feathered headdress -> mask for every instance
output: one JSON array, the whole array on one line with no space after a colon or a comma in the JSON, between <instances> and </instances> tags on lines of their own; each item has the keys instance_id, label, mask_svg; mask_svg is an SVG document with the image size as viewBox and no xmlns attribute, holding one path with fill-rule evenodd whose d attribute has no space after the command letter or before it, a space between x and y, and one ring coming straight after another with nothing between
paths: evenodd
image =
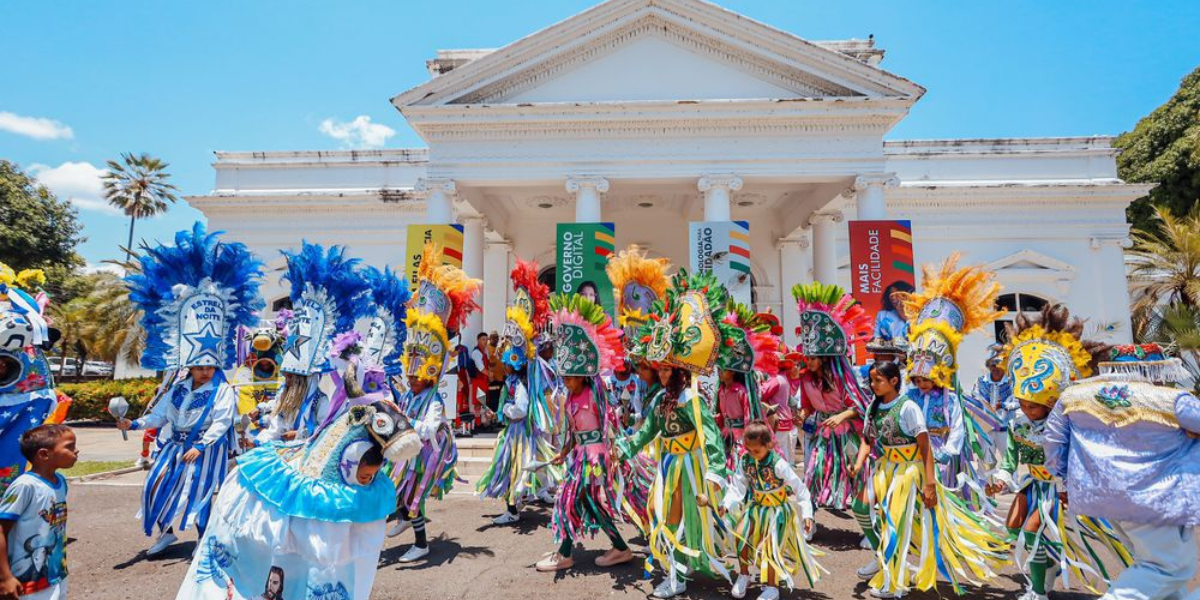
<instances>
[{"instance_id":1,"label":"feathered headdress","mask_svg":"<svg viewBox=\"0 0 1200 600\"><path fill-rule=\"evenodd\" d=\"M733 327L726 330L726 336L722 342L717 364L719 368L744 373L755 371L774 373L779 369L781 340L772 332L771 320L764 318L764 313L756 313L745 305L731 301L728 308L724 321Z\"/></svg>"},{"instance_id":2,"label":"feathered headdress","mask_svg":"<svg viewBox=\"0 0 1200 600\"><path fill-rule=\"evenodd\" d=\"M647 258L644 251L634 244L617 254L610 256L606 271L613 286L617 323L626 333L626 345L634 343L637 330L646 323L655 302L662 300L665 296L668 285L667 271L670 265L669 260Z\"/></svg>"},{"instance_id":3,"label":"feathered headdress","mask_svg":"<svg viewBox=\"0 0 1200 600\"><path fill-rule=\"evenodd\" d=\"M728 298L727 290L710 273L689 274L683 268L673 278L664 298L653 305L649 321L641 327L633 352L653 363L663 363L699 374L712 373L723 340L733 335L736 328L724 320Z\"/></svg>"},{"instance_id":4,"label":"feathered headdress","mask_svg":"<svg viewBox=\"0 0 1200 600\"><path fill-rule=\"evenodd\" d=\"M388 376L399 375L403 370L401 360L407 331L406 317L411 295L408 281L400 277L388 267L383 270L368 266L362 274L370 290L371 297L374 303L374 312L364 344L364 355L368 362L383 369Z\"/></svg>"},{"instance_id":5,"label":"feathered headdress","mask_svg":"<svg viewBox=\"0 0 1200 600\"><path fill-rule=\"evenodd\" d=\"M356 320L369 314L371 300L367 284L357 270L360 260L346 258L343 247L334 245L328 248L304 241L298 253L282 252L287 260L287 270L283 277L291 286L290 295L293 305L293 314L289 322L289 334L281 371L306 376L330 370L329 354L335 335L353 329Z\"/></svg>"},{"instance_id":6,"label":"feathered headdress","mask_svg":"<svg viewBox=\"0 0 1200 600\"><path fill-rule=\"evenodd\" d=\"M173 370L194 366L232 367L235 362L239 326L252 327L258 323L257 313L265 305L259 295L259 283L263 265L242 243L219 242L217 233L208 234L203 224L197 222L192 229L177 232L174 246L149 247L140 258L141 272L125 277L131 299L142 311L141 323L147 334L147 345L141 360L142 367L154 370Z\"/></svg>"},{"instance_id":7,"label":"feathered headdress","mask_svg":"<svg viewBox=\"0 0 1200 600\"><path fill-rule=\"evenodd\" d=\"M994 279L994 274L976 266L958 268L959 253L953 253L938 268L928 264L923 267L923 291L901 295L906 314L910 316L908 376L928 378L942 388L952 388L958 367L956 357L957 349L964 336L994 321L1003 314L995 308L1001 286Z\"/></svg>"},{"instance_id":8,"label":"feathered headdress","mask_svg":"<svg viewBox=\"0 0 1200 600\"><path fill-rule=\"evenodd\" d=\"M461 269L443 264L441 249L432 242L425 245L417 275L417 292L410 302L406 320L408 332L404 347L403 362L405 373L435 383L441 378L450 346L450 339L465 324L467 319L478 307L475 297L482 282L468 277Z\"/></svg>"},{"instance_id":9,"label":"feathered headdress","mask_svg":"<svg viewBox=\"0 0 1200 600\"><path fill-rule=\"evenodd\" d=\"M517 369L523 368L536 354L535 334L544 329L549 319L549 288L537 280L538 268L537 262L525 262L518 259L510 275L514 292L514 299L506 311L506 320L502 336L501 361Z\"/></svg>"},{"instance_id":10,"label":"feathered headdress","mask_svg":"<svg viewBox=\"0 0 1200 600\"><path fill-rule=\"evenodd\" d=\"M1048 305L1036 315L1018 314L1013 325L1008 326L1008 340L1003 349L1004 367L1009 374L1013 385L1013 396L1017 399L1052 407L1063 391L1074 382L1092 375L1097 364L1109 347L1102 342L1083 339L1084 321L1073 317L1063 304Z\"/></svg>"},{"instance_id":11,"label":"feathered headdress","mask_svg":"<svg viewBox=\"0 0 1200 600\"><path fill-rule=\"evenodd\" d=\"M625 352L621 339L623 333L614 326L602 307L577 294L555 294L549 301L551 321L555 338L555 355L559 376L597 377L604 371L616 369L623 361Z\"/></svg>"},{"instance_id":12,"label":"feathered headdress","mask_svg":"<svg viewBox=\"0 0 1200 600\"><path fill-rule=\"evenodd\" d=\"M800 327L798 331L800 338L798 349L804 356L846 356L855 344L869 339L872 329L872 319L860 303L838 285L813 283L793 286L792 292L800 315Z\"/></svg>"},{"instance_id":13,"label":"feathered headdress","mask_svg":"<svg viewBox=\"0 0 1200 600\"><path fill-rule=\"evenodd\" d=\"M800 314L800 343L796 349L798 353L789 353L785 361L791 364L806 357L824 357L825 364L833 378L851 398L858 409L864 413L870 402L868 395L860 388L849 357L854 345L870 338L873 326L871 317L859 302L838 285L813 283L793 286L792 292Z\"/></svg>"},{"instance_id":14,"label":"feathered headdress","mask_svg":"<svg viewBox=\"0 0 1200 600\"><path fill-rule=\"evenodd\" d=\"M57 332L53 334L44 316L44 312L49 302L48 296L40 289L46 282L45 273L39 269L27 269L17 272L0 261L0 348L17 351L30 347L35 347L48 350L50 346L57 338Z\"/></svg>"}]
</instances>

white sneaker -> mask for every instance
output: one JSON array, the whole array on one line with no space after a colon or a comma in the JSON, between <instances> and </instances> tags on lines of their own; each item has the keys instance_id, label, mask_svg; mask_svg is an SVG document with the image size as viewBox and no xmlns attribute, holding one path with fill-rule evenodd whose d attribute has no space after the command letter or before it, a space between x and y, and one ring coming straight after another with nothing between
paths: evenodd
<instances>
[{"instance_id":1,"label":"white sneaker","mask_svg":"<svg viewBox=\"0 0 1200 600\"><path fill-rule=\"evenodd\" d=\"M162 533L155 542L151 545L147 551L147 556L153 556L162 552L168 547L177 541L178 541L178 537L172 532L168 531Z\"/></svg>"},{"instance_id":2,"label":"white sneaker","mask_svg":"<svg viewBox=\"0 0 1200 600\"><path fill-rule=\"evenodd\" d=\"M732 588L731 593L732 597L736 599L740 599L745 597L749 582L749 576L744 574L739 574Z\"/></svg>"},{"instance_id":3,"label":"white sneaker","mask_svg":"<svg viewBox=\"0 0 1200 600\"><path fill-rule=\"evenodd\" d=\"M547 504L551 505L555 505L555 497L547 490L543 490L537 493L537 499Z\"/></svg>"},{"instance_id":4,"label":"white sneaker","mask_svg":"<svg viewBox=\"0 0 1200 600\"><path fill-rule=\"evenodd\" d=\"M876 588L869 588L869 594L874 597L886 600L897 599L901 598L906 594L903 592L897 592L880 590Z\"/></svg>"},{"instance_id":5,"label":"white sneaker","mask_svg":"<svg viewBox=\"0 0 1200 600\"><path fill-rule=\"evenodd\" d=\"M777 587L771 586L766 586L763 590L761 594L759 595L758 600L778 600L780 596L779 592Z\"/></svg>"},{"instance_id":6,"label":"white sneaker","mask_svg":"<svg viewBox=\"0 0 1200 600\"><path fill-rule=\"evenodd\" d=\"M864 536L861 540L859 546L861 549L868 550L874 550L868 538Z\"/></svg>"},{"instance_id":7,"label":"white sneaker","mask_svg":"<svg viewBox=\"0 0 1200 600\"><path fill-rule=\"evenodd\" d=\"M394 522L389 528L386 533L388 537L396 537L412 527L412 521L400 519Z\"/></svg>"},{"instance_id":8,"label":"white sneaker","mask_svg":"<svg viewBox=\"0 0 1200 600\"><path fill-rule=\"evenodd\" d=\"M880 570L880 566L877 559L872 558L870 562L857 569L856 574L861 580L869 580L875 576Z\"/></svg>"},{"instance_id":9,"label":"white sneaker","mask_svg":"<svg viewBox=\"0 0 1200 600\"><path fill-rule=\"evenodd\" d=\"M519 515L506 511L493 519L492 522L495 525L506 525L518 522L520 519Z\"/></svg>"},{"instance_id":10,"label":"white sneaker","mask_svg":"<svg viewBox=\"0 0 1200 600\"><path fill-rule=\"evenodd\" d=\"M814 522L812 529L808 530L803 530L803 537L806 543L811 541L817 529L818 525Z\"/></svg>"},{"instance_id":11,"label":"white sneaker","mask_svg":"<svg viewBox=\"0 0 1200 600\"><path fill-rule=\"evenodd\" d=\"M419 547L414 545L403 555L398 560L399 563L412 563L428 556L430 551L428 547Z\"/></svg>"},{"instance_id":12,"label":"white sneaker","mask_svg":"<svg viewBox=\"0 0 1200 600\"><path fill-rule=\"evenodd\" d=\"M139 457L135 462L135 468L146 469L150 467L151 463L150 459L147 457Z\"/></svg>"},{"instance_id":13,"label":"white sneaker","mask_svg":"<svg viewBox=\"0 0 1200 600\"><path fill-rule=\"evenodd\" d=\"M1034 591L1032 589L1028 589L1025 594L1021 596L1019 600L1047 600L1047 596L1042 594L1038 594Z\"/></svg>"},{"instance_id":14,"label":"white sneaker","mask_svg":"<svg viewBox=\"0 0 1200 600\"><path fill-rule=\"evenodd\" d=\"M669 577L660 584L655 589L652 596L661 600L664 600L678 595L686 591L686 583L682 581L678 581Z\"/></svg>"}]
</instances>

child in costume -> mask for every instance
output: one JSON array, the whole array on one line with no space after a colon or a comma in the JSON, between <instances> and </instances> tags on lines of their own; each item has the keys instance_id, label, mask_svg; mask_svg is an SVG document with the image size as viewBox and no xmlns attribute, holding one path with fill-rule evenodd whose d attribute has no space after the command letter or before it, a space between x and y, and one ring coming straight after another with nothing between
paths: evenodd
<instances>
[{"instance_id":1,"label":"child in costume","mask_svg":"<svg viewBox=\"0 0 1200 600\"><path fill-rule=\"evenodd\" d=\"M353 389L348 399L349 406L308 440L269 443L242 456L224 483L214 506L212 524L204 535L178 593L177 600L261 600L264 589L275 592L274 598L336 598L340 600L367 600L371 592L386 528L386 519L394 504L395 490L391 480L379 473L384 464L403 462L422 447L408 420L381 392L360 396Z\"/></svg>"},{"instance_id":2,"label":"child in costume","mask_svg":"<svg viewBox=\"0 0 1200 600\"><path fill-rule=\"evenodd\" d=\"M287 337L286 321L277 316L275 322L249 330L245 330L239 341L237 362L238 366L233 378L234 384L238 391L238 414L247 417L241 420L248 424L239 428L239 446L245 448L255 446L254 440L260 427L258 422L263 412L275 399L282 382L282 374L279 369ZM144 445L143 456L149 456Z\"/></svg>"},{"instance_id":3,"label":"child in costume","mask_svg":"<svg viewBox=\"0 0 1200 600\"><path fill-rule=\"evenodd\" d=\"M938 482L930 439L922 410L913 399L899 394L901 371L894 362L875 363L870 373L871 383L876 398L868 409L863 441L850 475L856 475L865 469L869 457L877 456L870 479L852 508L875 553L873 560L857 571L859 578L869 581L871 595L878 598L898 598L907 594L911 586L919 590L931 590L939 577L950 582L956 593L963 594L963 584L991 578L1005 561L1007 546L992 530L986 516L977 514L957 493Z\"/></svg>"},{"instance_id":4,"label":"child in costume","mask_svg":"<svg viewBox=\"0 0 1200 600\"><path fill-rule=\"evenodd\" d=\"M617 441L617 459L629 460L656 439L658 463L651 493L649 539L653 560L666 570L667 578L653 591L656 598L669 598L686 591L686 578L698 574L730 578L723 560L726 539L708 498L716 498L728 474L721 435L707 406L691 384L691 375L711 373L730 326L723 320L728 294L710 274L689 276L680 269L665 297L655 303L651 318L642 329L638 337L639 354L657 365L663 390L648 409L643 426L630 437Z\"/></svg>"},{"instance_id":5,"label":"child in costume","mask_svg":"<svg viewBox=\"0 0 1200 600\"><path fill-rule=\"evenodd\" d=\"M735 598L744 598L749 582L749 571L752 564L758 568L760 581L766 584L758 600L776 600L780 597L776 586L780 578L789 589L794 587L795 579L802 575L810 587L819 579L822 568L816 563L805 540L805 533L813 530L812 502L807 489L788 462L773 451L775 440L772 429L766 422L757 419L747 426L744 437L745 453L738 458L736 470L732 471L719 512L740 514L733 529L738 541L739 574L730 594Z\"/></svg>"},{"instance_id":6,"label":"child in costume","mask_svg":"<svg viewBox=\"0 0 1200 600\"><path fill-rule=\"evenodd\" d=\"M423 444L420 453L406 461L393 465L390 475L396 483L397 501L396 523L388 530L389 537L394 537L412 527L416 538L414 545L398 560L402 563L416 562L429 554L425 525L425 504L429 496L439 500L450 490L455 478L458 452L451 427L446 421L444 403L448 401L438 393L438 384L444 373L451 348L450 340L464 326L469 315L479 308L474 299L482 282L470 278L460 269L443 263L441 248L428 242L423 251L417 274L417 292L413 297L406 316L407 338L404 345L403 364L409 387L399 398L398 407L412 423Z\"/></svg>"},{"instance_id":7,"label":"child in costume","mask_svg":"<svg viewBox=\"0 0 1200 600\"><path fill-rule=\"evenodd\" d=\"M977 380L971 396L975 401L991 408L996 416L999 425L990 432L993 453L991 457L984 457L986 466L993 467L1006 453L1009 427L1018 409L1017 402L1013 397L1013 388L1011 378L1003 366L1002 345L989 346L990 353L985 362L986 372Z\"/></svg>"},{"instance_id":8,"label":"child in costume","mask_svg":"<svg viewBox=\"0 0 1200 600\"><path fill-rule=\"evenodd\" d=\"M800 313L800 347L807 369L800 377L801 421L814 417L815 429L809 441L809 453L805 460L805 482L816 504L840 510L849 507L862 484L862 479L849 474L861 443L862 416L869 402L859 386L849 356L855 344L870 337L871 319L862 306L841 287L814 282L795 286L792 291Z\"/></svg>"},{"instance_id":9,"label":"child in costume","mask_svg":"<svg viewBox=\"0 0 1200 600\"><path fill-rule=\"evenodd\" d=\"M492 462L476 484L476 492L484 498L503 498L506 503L506 511L492 520L495 525L513 524L519 520L518 506L523 500L547 489L561 478L557 466L548 464L557 455L552 444L553 420L546 404L546 386L543 381L544 376L536 362L535 328L544 328L549 316L549 288L537 281L537 264L518 261L511 275L515 290L514 304L509 307L500 349L506 372L499 413L504 428L498 437Z\"/></svg>"},{"instance_id":10,"label":"child in costume","mask_svg":"<svg viewBox=\"0 0 1200 600\"><path fill-rule=\"evenodd\" d=\"M646 384L634 372L629 361L621 361L614 369L608 383L608 392L620 412L620 421L623 428L630 431L641 422L645 404Z\"/></svg>"},{"instance_id":11,"label":"child in costume","mask_svg":"<svg viewBox=\"0 0 1200 600\"><path fill-rule=\"evenodd\" d=\"M730 327L726 330L729 336L722 341L724 348L718 355L718 366L721 384L717 392L716 412L724 441L727 458L727 467L732 470L744 452L742 441L742 432L749 421L764 418L756 376L757 372L778 370L780 340L773 332L769 315L758 314L741 304L730 302L725 320Z\"/></svg>"},{"instance_id":12,"label":"child in costume","mask_svg":"<svg viewBox=\"0 0 1200 600\"><path fill-rule=\"evenodd\" d=\"M123 430L170 427L170 436L165 438L143 488L141 513L143 532L151 537L156 527L161 533L146 553L155 556L176 541L175 524L183 531L194 524L202 535L209 519L212 498L227 472L229 454L236 448L233 427L237 412L237 398L222 369L233 367L238 326L256 326L257 312L264 305L258 293L262 265L243 244L221 242L198 222L191 231L177 232L174 246L149 247L140 259L141 272L126 277L131 299L141 310L148 343L141 359L142 367L167 373L150 413L136 420L120 419L116 425Z\"/></svg>"},{"instance_id":13,"label":"child in costume","mask_svg":"<svg viewBox=\"0 0 1200 600\"><path fill-rule=\"evenodd\" d=\"M614 327L600 306L578 295L557 295L551 299L556 361L568 393L563 409L568 441L554 463L566 465L566 472L553 509L552 527L558 550L537 563L538 571L558 571L573 567L572 551L575 541L602 531L610 540L613 547L595 561L598 567L606 568L633 560L633 554L615 525L621 520L621 469L612 464L609 445L620 430L617 408L605 393L600 373L623 360L622 332Z\"/></svg>"},{"instance_id":14,"label":"child in costume","mask_svg":"<svg viewBox=\"0 0 1200 600\"><path fill-rule=\"evenodd\" d=\"M1196 529L1200 521L1200 399L1175 385L1188 377L1179 360L1169 358L1155 345L1114 347L1110 360L1099 364L1101 375L1078 382L1064 391L1047 420L1043 442L1047 471L1065 482L1071 513L1106 520L1127 542L1133 561L1110 585L1102 600L1196 598L1187 588L1198 568Z\"/></svg>"},{"instance_id":15,"label":"child in costume","mask_svg":"<svg viewBox=\"0 0 1200 600\"><path fill-rule=\"evenodd\" d=\"M1056 480L1045 467L1044 437L1047 417L1061 394L1075 379L1090 376L1099 354L1107 349L1104 344L1081 339L1084 323L1071 317L1063 305L1046 307L1037 317L1018 316L1015 327L1010 327L1007 345L1002 349L1009 376L1014 383L1019 409L1008 431L1007 449L987 490L990 496L1002 491L1016 492L1017 496L1008 514L1007 523L1010 539L1015 541L1024 536L1024 544L1017 543L1017 561L1030 583L1022 600L1045 600L1059 573L1066 566L1065 584L1074 576L1095 594L1100 579L1110 580L1109 572L1096 549L1103 547L1127 564L1128 554L1105 521L1079 516L1059 496L1063 484ZM1017 481L1017 467L1022 464L1028 466L1028 474ZM1028 552L1028 559L1021 556L1022 549Z\"/></svg>"},{"instance_id":16,"label":"child in costume","mask_svg":"<svg viewBox=\"0 0 1200 600\"><path fill-rule=\"evenodd\" d=\"M989 324L1001 315L995 308L1000 289L992 273L973 266L957 268L959 256L956 252L936 268L930 265L923 267L923 291L903 296L905 313L910 316L908 377L914 385L907 394L922 407L941 483L952 489L960 488L974 508L994 509L982 492L987 483L985 475L977 469L976 462L987 463L992 453L988 431L1000 425L990 407L975 402L960 391L957 378L957 349L964 336Z\"/></svg>"},{"instance_id":17,"label":"child in costume","mask_svg":"<svg viewBox=\"0 0 1200 600\"><path fill-rule=\"evenodd\" d=\"M24 270L19 273L0 261L0 493L25 470L27 462L20 452L19 441L23 433L43 423L57 409L57 397L50 365L45 355L60 337L60 332L49 325L44 315L50 299L39 287L45 283L45 274L40 270Z\"/></svg>"},{"instance_id":18,"label":"child in costume","mask_svg":"<svg viewBox=\"0 0 1200 600\"><path fill-rule=\"evenodd\" d=\"M329 397L320 387L323 376L336 371L330 359L332 345L337 334L352 330L357 319L368 315L371 305L371 295L366 282L358 271L359 259L346 259L343 247L333 245L327 250L322 246L303 242L299 253L284 252L288 266L284 277L290 284L290 295L293 305L281 370L284 374L284 382L273 402L268 404L267 427L256 436L258 443L304 439L311 436L324 424L334 419L345 407L338 399Z\"/></svg>"}]
</instances>

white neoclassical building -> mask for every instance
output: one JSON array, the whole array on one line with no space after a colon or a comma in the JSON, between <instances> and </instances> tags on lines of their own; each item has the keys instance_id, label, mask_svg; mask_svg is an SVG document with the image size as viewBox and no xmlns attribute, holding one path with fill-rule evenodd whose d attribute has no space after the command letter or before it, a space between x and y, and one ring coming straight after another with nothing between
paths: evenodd
<instances>
[{"instance_id":1,"label":"white neoclassical building","mask_svg":"<svg viewBox=\"0 0 1200 600\"><path fill-rule=\"evenodd\" d=\"M277 250L296 247L301 240L348 245L350 252L376 265L401 264L408 224L457 222L465 226L464 268L484 281L483 315L473 328L500 329L509 288L507 276L515 256L553 267L555 223L566 221L613 221L618 248L635 243L686 266L688 221L742 220L750 222L753 296L759 308L771 307L796 325L789 291L794 284L815 279L849 285L847 221L858 219L911 219L917 263L939 261L955 249L995 270L1006 289L1003 306L1034 308L1047 301L1065 302L1116 340L1129 339L1129 310L1122 255L1128 232L1123 209L1149 187L1119 181L1110 137L883 141L924 93L924 87L880 67L884 52L870 41L811 42L700 0L611 0L498 49L440 51L427 63L431 80L390 100L428 147L358 151L217 152L215 190L187 200L206 215L211 227L249 245L275 266L283 265ZM969 337L961 355L970 377L978 370L991 333ZM275 299L286 295L274 276L265 290Z\"/></svg>"}]
</instances>

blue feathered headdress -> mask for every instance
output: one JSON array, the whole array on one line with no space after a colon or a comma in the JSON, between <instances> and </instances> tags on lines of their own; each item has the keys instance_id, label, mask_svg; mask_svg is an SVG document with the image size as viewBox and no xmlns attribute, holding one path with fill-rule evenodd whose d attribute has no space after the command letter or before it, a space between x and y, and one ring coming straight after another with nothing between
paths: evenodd
<instances>
[{"instance_id":1,"label":"blue feathered headdress","mask_svg":"<svg viewBox=\"0 0 1200 600\"><path fill-rule=\"evenodd\" d=\"M235 363L238 326L252 327L258 323L257 314L264 304L258 293L264 265L243 244L218 241L219 232L207 233L204 224L197 222L190 231L186 230L176 233L174 246L147 247L140 258L141 272L125 277L131 299L143 312L141 323L147 334L147 346L141 360L142 367L155 370L168 370L194 366L230 367Z\"/></svg>"},{"instance_id":2,"label":"blue feathered headdress","mask_svg":"<svg viewBox=\"0 0 1200 600\"><path fill-rule=\"evenodd\" d=\"M401 357L407 333L406 323L407 305L411 296L409 283L387 267L382 271L373 267L367 267L362 274L369 285L374 303L374 313L368 334L364 343L365 353L368 360L383 368L388 375L399 375L402 371Z\"/></svg>"},{"instance_id":3,"label":"blue feathered headdress","mask_svg":"<svg viewBox=\"0 0 1200 600\"><path fill-rule=\"evenodd\" d=\"M328 356L335 334L350 331L359 317L367 316L370 308L370 297L367 283L356 270L361 260L345 258L344 247L334 245L325 250L324 246L303 242L299 253L283 252L288 264L284 279L290 283L293 315L289 324L289 334L281 370L285 372L308 375L330 369Z\"/></svg>"}]
</instances>

